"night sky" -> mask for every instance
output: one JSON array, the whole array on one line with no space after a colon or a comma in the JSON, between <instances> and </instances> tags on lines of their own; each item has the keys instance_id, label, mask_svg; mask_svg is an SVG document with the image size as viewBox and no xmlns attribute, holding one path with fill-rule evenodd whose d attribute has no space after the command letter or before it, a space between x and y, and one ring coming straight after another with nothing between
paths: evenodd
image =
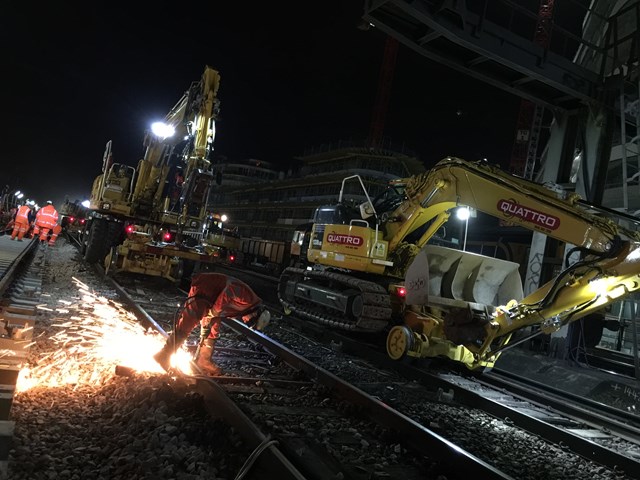
<instances>
[{"instance_id":1,"label":"night sky","mask_svg":"<svg viewBox=\"0 0 640 480\"><path fill-rule=\"evenodd\" d=\"M166 2L135 2L135 11L112 2L41 2L10 2L3 6L0 29L3 48L1 184L19 188L38 201L88 198L94 176L99 175L105 143L112 138L115 161L135 165L143 153L142 141L145 129L154 120L162 119L193 81L199 79L207 63L221 73L221 115L217 125L216 152L232 160L255 158L273 162L281 169L287 169L306 148L345 139L363 139L367 136L375 100L385 36L374 28L364 32L357 28L363 12L363 0L325 0L321 2ZM454 155L473 160L485 157L498 164L509 161L520 99L442 66L400 45L385 128L385 136L415 151L427 167L445 156Z\"/></svg>"}]
</instances>

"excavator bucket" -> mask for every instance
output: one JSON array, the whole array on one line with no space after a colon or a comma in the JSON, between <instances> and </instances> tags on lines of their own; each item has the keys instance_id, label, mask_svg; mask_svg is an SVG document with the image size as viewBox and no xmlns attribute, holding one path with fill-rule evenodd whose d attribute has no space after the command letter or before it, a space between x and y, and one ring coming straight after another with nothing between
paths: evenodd
<instances>
[{"instance_id":1,"label":"excavator bucket","mask_svg":"<svg viewBox=\"0 0 640 480\"><path fill-rule=\"evenodd\" d=\"M412 285L424 285L425 292L412 298L425 298L437 297L446 298L490 306L504 305L511 300L521 300L523 296L523 289L518 264L512 262L454 249L432 245L427 245L422 250L414 262L419 268L410 267L407 273L406 284L410 293Z\"/></svg>"}]
</instances>

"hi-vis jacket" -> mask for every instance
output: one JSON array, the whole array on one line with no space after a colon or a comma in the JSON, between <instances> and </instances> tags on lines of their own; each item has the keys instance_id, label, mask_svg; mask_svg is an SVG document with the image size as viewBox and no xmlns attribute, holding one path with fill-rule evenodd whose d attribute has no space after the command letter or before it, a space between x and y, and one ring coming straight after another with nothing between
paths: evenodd
<instances>
[{"instance_id":1,"label":"hi-vis jacket","mask_svg":"<svg viewBox=\"0 0 640 480\"><path fill-rule=\"evenodd\" d=\"M15 219L15 223L26 224L27 226L30 222L29 221L29 217L30 209L27 205L23 205L18 208Z\"/></svg>"},{"instance_id":2,"label":"hi-vis jacket","mask_svg":"<svg viewBox=\"0 0 640 480\"><path fill-rule=\"evenodd\" d=\"M47 228L51 229L57 224L58 218L58 213L52 205L47 205L38 210L36 217L36 226L43 228Z\"/></svg>"}]
</instances>

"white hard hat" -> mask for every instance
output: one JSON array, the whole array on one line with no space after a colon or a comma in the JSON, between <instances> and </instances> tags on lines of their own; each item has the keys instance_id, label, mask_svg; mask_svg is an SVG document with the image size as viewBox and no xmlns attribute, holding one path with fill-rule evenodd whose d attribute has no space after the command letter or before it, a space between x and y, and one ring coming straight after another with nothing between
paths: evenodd
<instances>
[{"instance_id":1,"label":"white hard hat","mask_svg":"<svg viewBox=\"0 0 640 480\"><path fill-rule=\"evenodd\" d=\"M51 200L47 200L46 203L48 204L52 204L52 201Z\"/></svg>"}]
</instances>

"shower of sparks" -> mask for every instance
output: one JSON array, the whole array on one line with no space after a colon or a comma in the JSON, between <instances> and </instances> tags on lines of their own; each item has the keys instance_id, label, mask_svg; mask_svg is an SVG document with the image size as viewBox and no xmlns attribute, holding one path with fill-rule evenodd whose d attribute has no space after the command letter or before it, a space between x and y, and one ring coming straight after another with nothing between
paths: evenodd
<instances>
[{"instance_id":1,"label":"shower of sparks","mask_svg":"<svg viewBox=\"0 0 640 480\"><path fill-rule=\"evenodd\" d=\"M153 360L153 355L161 349L165 342L164 337L158 333L145 331L134 315L124 309L122 305L114 301L91 292L88 286L74 277L74 282L80 293L80 300L75 303L61 300L65 308L50 309L44 305L38 305L40 309L66 315L54 317L52 328L59 330L49 338L58 348L42 355L37 360L37 364L31 368L23 368L16 387L17 391L24 391L36 386L53 387L65 385L102 385L115 374L115 367L119 365L130 368L138 372L148 372L163 373L162 368ZM174 366L186 373L192 373L189 366L190 354L183 349L177 352L172 361Z\"/></svg>"}]
</instances>

